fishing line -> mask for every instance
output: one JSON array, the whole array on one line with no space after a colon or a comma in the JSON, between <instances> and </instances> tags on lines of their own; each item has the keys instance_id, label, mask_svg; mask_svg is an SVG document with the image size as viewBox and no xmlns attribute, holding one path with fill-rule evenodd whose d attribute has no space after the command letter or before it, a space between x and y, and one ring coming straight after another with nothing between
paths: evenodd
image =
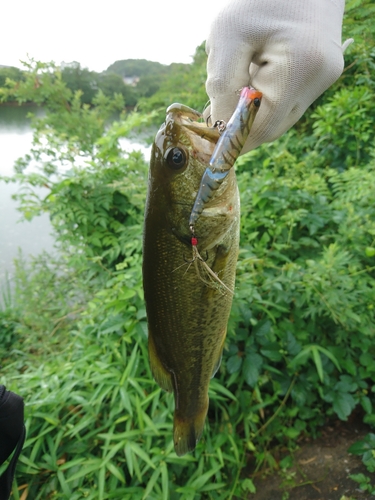
<instances>
[{"instance_id":1,"label":"fishing line","mask_svg":"<svg viewBox=\"0 0 375 500\"><path fill-rule=\"evenodd\" d=\"M191 240L193 257L192 263L193 261L199 279L203 282L208 286L215 288L213 282L217 283L234 296L234 290L230 289L207 264L200 254L197 247L198 241L196 237L192 236ZM199 261L202 266L209 276L213 281L209 282L203 278L200 272L198 265Z\"/></svg>"}]
</instances>

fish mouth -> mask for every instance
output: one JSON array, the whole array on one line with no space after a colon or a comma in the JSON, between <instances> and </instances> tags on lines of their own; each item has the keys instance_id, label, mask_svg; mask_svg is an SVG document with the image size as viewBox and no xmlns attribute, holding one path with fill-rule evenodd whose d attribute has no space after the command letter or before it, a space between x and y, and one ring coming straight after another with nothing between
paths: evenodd
<instances>
[{"instance_id":1,"label":"fish mouth","mask_svg":"<svg viewBox=\"0 0 375 500\"><path fill-rule=\"evenodd\" d=\"M208 154L212 154L212 145L216 145L220 137L220 133L217 127L210 127L204 122L202 122L203 115L197 111L187 106L178 103L174 103L167 108L167 115L173 115L173 120L181 126L197 151L200 151L202 147L202 142L207 144L206 150Z\"/></svg>"}]
</instances>

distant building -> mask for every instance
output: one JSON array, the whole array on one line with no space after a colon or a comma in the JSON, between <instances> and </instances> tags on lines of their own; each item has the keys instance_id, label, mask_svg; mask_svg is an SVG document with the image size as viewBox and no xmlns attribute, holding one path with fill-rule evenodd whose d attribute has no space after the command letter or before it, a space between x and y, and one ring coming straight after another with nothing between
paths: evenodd
<instances>
[{"instance_id":1,"label":"distant building","mask_svg":"<svg viewBox=\"0 0 375 500\"><path fill-rule=\"evenodd\" d=\"M129 76L131 77L125 76L123 79L124 83L131 86L135 87L139 81L141 79L137 76Z\"/></svg>"}]
</instances>

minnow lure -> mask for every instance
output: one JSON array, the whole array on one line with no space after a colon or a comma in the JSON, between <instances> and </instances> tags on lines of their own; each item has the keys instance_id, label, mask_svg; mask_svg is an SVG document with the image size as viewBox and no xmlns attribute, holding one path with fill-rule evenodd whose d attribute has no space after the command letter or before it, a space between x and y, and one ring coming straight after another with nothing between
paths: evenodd
<instances>
[{"instance_id":1,"label":"minnow lure","mask_svg":"<svg viewBox=\"0 0 375 500\"><path fill-rule=\"evenodd\" d=\"M212 198L213 194L219 187L227 176L229 171L233 166L241 151L249 135L253 123L260 106L262 97L262 93L250 87L244 87L241 91L239 102L234 113L225 128L223 133L220 138L210 160L209 165L204 172L196 199L189 220L189 226L194 238L195 233L194 229L196 221L202 212L206 203ZM219 129L223 127L223 122L217 122Z\"/></svg>"}]
</instances>

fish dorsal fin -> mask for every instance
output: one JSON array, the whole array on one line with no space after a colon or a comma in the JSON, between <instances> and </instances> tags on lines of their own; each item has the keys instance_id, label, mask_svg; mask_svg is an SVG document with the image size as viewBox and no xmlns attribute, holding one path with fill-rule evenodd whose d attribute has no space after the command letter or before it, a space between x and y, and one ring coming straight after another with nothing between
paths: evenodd
<instances>
[{"instance_id":1,"label":"fish dorsal fin","mask_svg":"<svg viewBox=\"0 0 375 500\"><path fill-rule=\"evenodd\" d=\"M149 360L151 369L153 376L160 387L164 390L172 393L174 389L172 379L172 374L168 371L165 368L161 362L157 354L155 344L151 333L149 330L148 340L148 344Z\"/></svg>"}]
</instances>

